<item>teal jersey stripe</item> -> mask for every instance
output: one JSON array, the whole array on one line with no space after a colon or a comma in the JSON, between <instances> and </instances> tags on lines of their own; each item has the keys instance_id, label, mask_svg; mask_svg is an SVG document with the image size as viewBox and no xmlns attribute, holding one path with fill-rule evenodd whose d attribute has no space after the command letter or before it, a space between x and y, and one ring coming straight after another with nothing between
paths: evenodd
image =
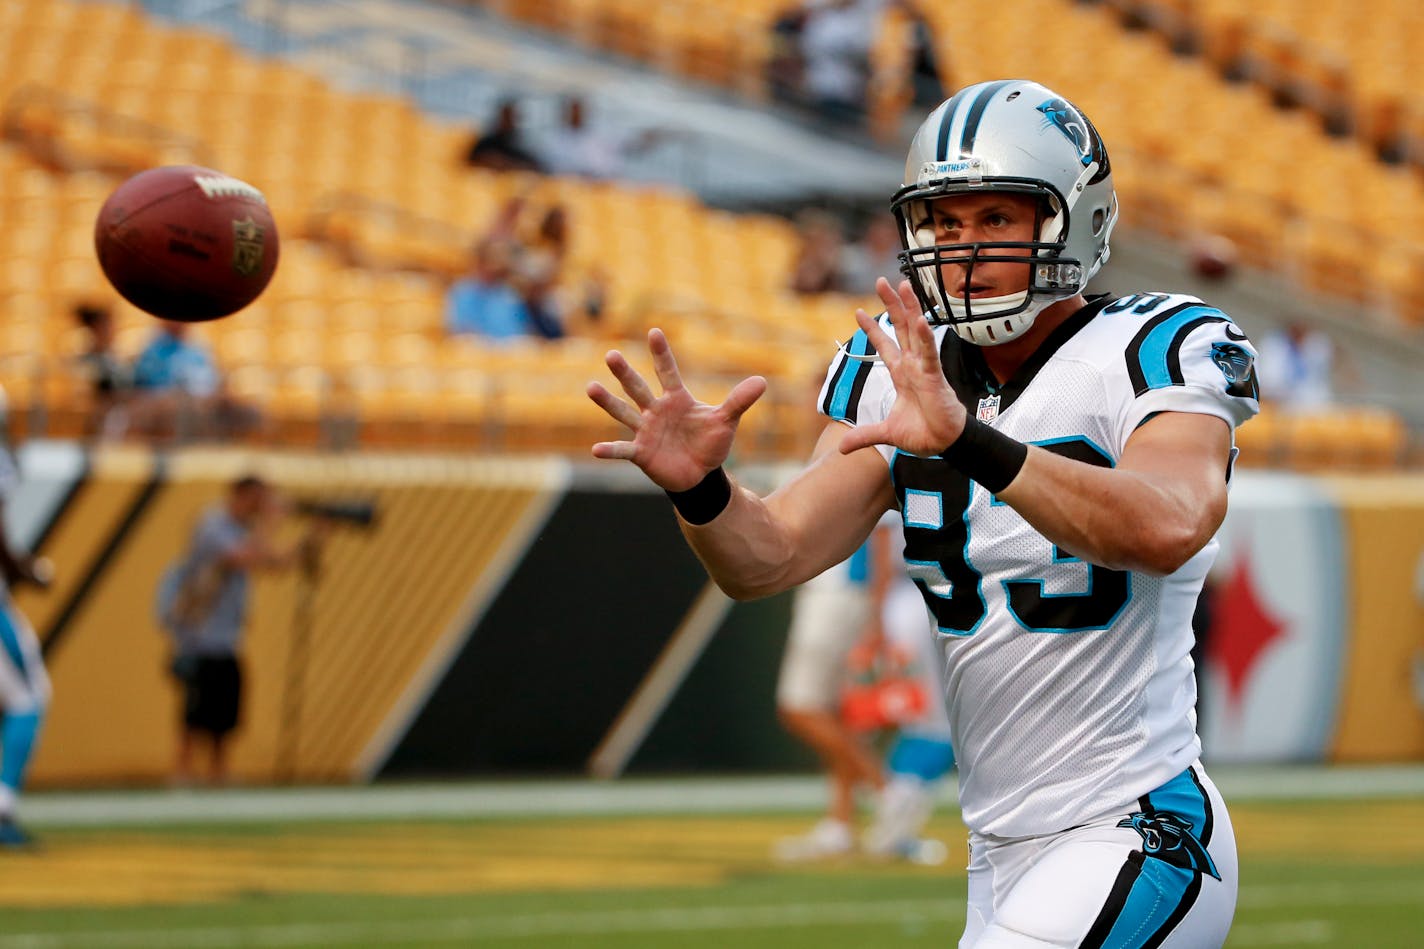
<instances>
[{"instance_id":1,"label":"teal jersey stripe","mask_svg":"<svg viewBox=\"0 0 1424 949\"><path fill-rule=\"evenodd\" d=\"M862 330L857 330L847 347L847 360L855 366L848 365L837 382L828 414L830 418L841 420L847 419L850 400L855 387L856 380L864 366L850 356L865 356L870 352L870 346L867 334Z\"/></svg>"},{"instance_id":2,"label":"teal jersey stripe","mask_svg":"<svg viewBox=\"0 0 1424 949\"><path fill-rule=\"evenodd\" d=\"M1192 322L1220 320L1227 323L1229 319L1220 309L1204 306L1191 306L1173 314L1150 330L1141 340L1137 353L1143 384L1146 389L1166 388L1176 384L1172 369L1177 360L1174 344L1178 334L1185 327Z\"/></svg>"}]
</instances>

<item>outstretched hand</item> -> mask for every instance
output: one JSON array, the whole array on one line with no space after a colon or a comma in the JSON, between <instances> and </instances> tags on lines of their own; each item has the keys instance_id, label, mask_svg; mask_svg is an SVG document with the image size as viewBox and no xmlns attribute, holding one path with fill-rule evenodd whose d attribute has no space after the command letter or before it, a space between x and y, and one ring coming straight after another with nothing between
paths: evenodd
<instances>
[{"instance_id":1,"label":"outstretched hand","mask_svg":"<svg viewBox=\"0 0 1424 949\"><path fill-rule=\"evenodd\" d=\"M632 439L594 444L592 454L601 459L626 459L639 467L656 485L671 492L690 489L728 458L740 417L766 392L767 382L759 375L742 380L720 405L713 406L696 400L683 384L671 347L660 328L649 331L648 346L663 394L655 395L646 381L617 350L608 352L605 361L632 404L614 395L600 383L590 382L586 390L590 398L614 419L631 430Z\"/></svg>"},{"instance_id":2,"label":"outstretched hand","mask_svg":"<svg viewBox=\"0 0 1424 949\"><path fill-rule=\"evenodd\" d=\"M896 336L893 340L865 310L856 310L857 322L884 363L895 385L896 399L884 421L852 428L840 442L841 451L847 453L865 447L884 444L918 456L936 456L957 439L964 428L968 415L944 375L936 340L910 283L902 280L897 290L884 278L877 279L876 290L885 307Z\"/></svg>"}]
</instances>

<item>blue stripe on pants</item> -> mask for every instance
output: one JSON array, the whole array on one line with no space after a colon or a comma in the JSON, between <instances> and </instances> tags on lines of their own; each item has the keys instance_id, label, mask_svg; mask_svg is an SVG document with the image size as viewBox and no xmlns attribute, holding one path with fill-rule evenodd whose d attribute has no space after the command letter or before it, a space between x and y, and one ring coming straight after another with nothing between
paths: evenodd
<instances>
[{"instance_id":1,"label":"blue stripe on pants","mask_svg":"<svg viewBox=\"0 0 1424 949\"><path fill-rule=\"evenodd\" d=\"M23 713L5 713L3 722L0 726L0 783L15 791L21 789L26 769L34 749L41 722L41 715L37 710Z\"/></svg>"},{"instance_id":2,"label":"blue stripe on pants","mask_svg":"<svg viewBox=\"0 0 1424 949\"><path fill-rule=\"evenodd\" d=\"M1103 949L1139 949L1158 944L1167 933L1156 934L1175 916L1179 918L1179 908L1194 902L1200 887L1200 874L1153 859L1147 859L1142 864L1140 872L1128 895L1127 900L1102 945Z\"/></svg>"},{"instance_id":3,"label":"blue stripe on pants","mask_svg":"<svg viewBox=\"0 0 1424 949\"><path fill-rule=\"evenodd\" d=\"M1201 889L1204 872L1220 879L1206 848L1211 838L1213 820L1210 802L1194 771L1190 768L1139 800L1141 810L1118 825L1131 826L1144 835L1144 847L1130 854L1106 903L1080 949L1156 949L1193 906Z\"/></svg>"},{"instance_id":4,"label":"blue stripe on pants","mask_svg":"<svg viewBox=\"0 0 1424 949\"><path fill-rule=\"evenodd\" d=\"M8 657L20 674L21 678L28 681L28 673L25 656L19 641L19 630L10 614L10 607L8 603L0 602L0 647Z\"/></svg>"}]
</instances>

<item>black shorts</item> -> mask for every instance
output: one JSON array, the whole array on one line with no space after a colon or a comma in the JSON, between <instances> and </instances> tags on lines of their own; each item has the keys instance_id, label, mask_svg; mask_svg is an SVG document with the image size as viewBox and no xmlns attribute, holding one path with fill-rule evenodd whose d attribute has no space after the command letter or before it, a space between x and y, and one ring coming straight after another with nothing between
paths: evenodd
<instances>
[{"instance_id":1,"label":"black shorts","mask_svg":"<svg viewBox=\"0 0 1424 949\"><path fill-rule=\"evenodd\" d=\"M207 732L220 736L232 731L238 723L242 688L241 668L235 657L198 657L190 673L184 680L185 690L184 723L188 728Z\"/></svg>"}]
</instances>

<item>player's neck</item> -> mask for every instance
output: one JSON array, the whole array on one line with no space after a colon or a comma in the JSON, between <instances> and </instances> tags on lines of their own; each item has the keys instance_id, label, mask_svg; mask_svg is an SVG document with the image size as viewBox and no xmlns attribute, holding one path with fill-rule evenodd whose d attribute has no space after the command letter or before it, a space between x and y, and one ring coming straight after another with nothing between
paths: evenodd
<instances>
[{"instance_id":1,"label":"player's neck","mask_svg":"<svg viewBox=\"0 0 1424 949\"><path fill-rule=\"evenodd\" d=\"M1052 305L1039 314L1030 328L1022 335L1006 343L997 346L981 347L981 352L987 366L1000 384L1007 382L1059 326L1087 303L1081 294Z\"/></svg>"}]
</instances>

